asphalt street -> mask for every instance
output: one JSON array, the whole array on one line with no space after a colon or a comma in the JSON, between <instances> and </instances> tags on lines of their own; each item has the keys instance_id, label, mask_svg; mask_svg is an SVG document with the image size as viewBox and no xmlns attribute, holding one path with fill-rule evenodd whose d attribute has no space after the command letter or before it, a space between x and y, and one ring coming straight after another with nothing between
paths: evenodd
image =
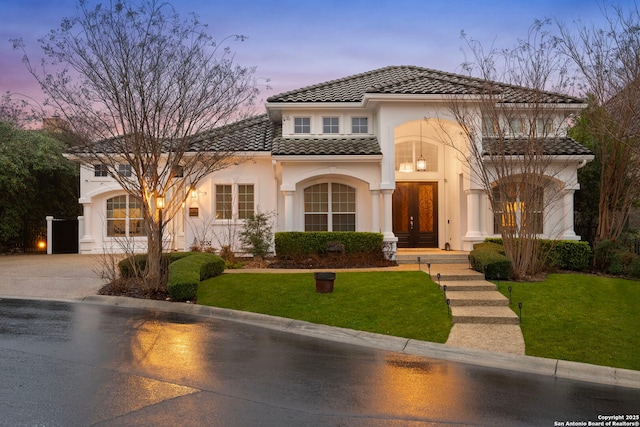
<instances>
[{"instance_id":1,"label":"asphalt street","mask_svg":"<svg viewBox=\"0 0 640 427\"><path fill-rule=\"evenodd\" d=\"M218 318L83 302L72 302L0 299L0 370L3 379L0 388L0 426L63 426L205 426L433 426L438 425L551 426L558 422L597 422L601 416L639 414L640 389L602 385L453 362L337 342Z\"/></svg>"}]
</instances>

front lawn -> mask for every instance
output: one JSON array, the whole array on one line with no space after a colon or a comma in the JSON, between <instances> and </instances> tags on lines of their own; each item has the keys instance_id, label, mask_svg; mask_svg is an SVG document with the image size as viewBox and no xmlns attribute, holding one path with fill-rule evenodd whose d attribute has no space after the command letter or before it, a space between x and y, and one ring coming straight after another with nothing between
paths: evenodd
<instances>
[{"instance_id":1,"label":"front lawn","mask_svg":"<svg viewBox=\"0 0 640 427\"><path fill-rule=\"evenodd\" d=\"M640 282L614 278L610 278L581 274L550 274L544 282L499 282L499 289L508 298L508 285L512 286L512 308L518 313L517 302L523 302L521 325L525 341L527 355L638 370L640 370Z\"/></svg>"},{"instance_id":2,"label":"front lawn","mask_svg":"<svg viewBox=\"0 0 640 427\"><path fill-rule=\"evenodd\" d=\"M293 273L287 274L255 273L226 274L203 281L198 288L198 304L267 314L322 324L440 343L445 343L451 328L451 323L443 294L424 272L343 272L337 271L333 293L324 294L316 293L313 273Z\"/></svg>"}]
</instances>

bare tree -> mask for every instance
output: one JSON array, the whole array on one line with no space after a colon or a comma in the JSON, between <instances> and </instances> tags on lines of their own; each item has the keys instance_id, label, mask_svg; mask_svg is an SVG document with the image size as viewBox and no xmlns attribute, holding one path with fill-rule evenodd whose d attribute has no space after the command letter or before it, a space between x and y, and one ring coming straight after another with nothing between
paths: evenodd
<instances>
[{"instance_id":1,"label":"bare tree","mask_svg":"<svg viewBox=\"0 0 640 427\"><path fill-rule=\"evenodd\" d=\"M582 100L558 93L569 86L564 59L557 53L555 40L546 30L549 21L534 23L526 40L520 40L513 49L485 49L480 43L463 35L473 57L464 66L470 76L477 76L466 81L467 91L449 96L449 112L460 125L462 135L452 135L450 128L441 127L443 139L456 149L469 173L471 186L487 196L494 216L495 232L502 235L505 252L512 262L512 274L519 279L533 275L539 271L544 254L540 253L539 237L558 238L564 230L560 227L551 229L553 223L562 223L564 192L578 184L574 182L563 184L566 178L562 177L570 163L578 162L573 154L580 146L566 137L567 118L583 106ZM550 215L560 217L560 221L544 221Z\"/></svg>"},{"instance_id":2,"label":"bare tree","mask_svg":"<svg viewBox=\"0 0 640 427\"><path fill-rule=\"evenodd\" d=\"M140 200L145 233L147 237L148 267L145 276L149 287L160 287L163 227L180 209L191 188L207 175L239 161L230 142L221 142L223 125L239 118L257 96L254 69L237 66L229 48L215 42L194 14L183 20L168 1L140 0L139 4L118 0L92 6L85 0L79 0L75 17L63 19L60 27L51 31L40 42L48 60L38 68L25 56L24 61L29 71L38 81L54 107L70 125L71 132L76 136L76 159L90 167L106 167L115 180L132 196ZM14 46L24 49L18 39Z\"/></svg>"},{"instance_id":3,"label":"bare tree","mask_svg":"<svg viewBox=\"0 0 640 427\"><path fill-rule=\"evenodd\" d=\"M627 10L620 6L607 9L603 6L602 10L605 20L604 27L578 22L572 27L560 23L563 52L571 58L582 74L585 92L589 95L589 107L583 113L581 123L585 128L581 131L589 134L594 142L593 149L600 164L600 183L598 225L594 239L596 243L601 240L618 238L623 231L633 205L640 197L640 67L640 13L633 3Z\"/></svg>"}]
</instances>

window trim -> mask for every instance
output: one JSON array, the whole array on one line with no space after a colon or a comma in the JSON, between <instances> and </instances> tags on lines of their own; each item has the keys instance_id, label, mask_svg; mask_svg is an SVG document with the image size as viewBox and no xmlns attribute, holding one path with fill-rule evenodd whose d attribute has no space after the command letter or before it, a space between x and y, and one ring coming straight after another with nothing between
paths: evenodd
<instances>
[{"instance_id":1,"label":"window trim","mask_svg":"<svg viewBox=\"0 0 640 427\"><path fill-rule=\"evenodd\" d=\"M293 118L293 134L300 135L308 135L312 133L312 121L310 116L298 116ZM304 123L297 124L297 120L304 121L308 121L308 124ZM298 126L301 129L298 132ZM304 130L308 127L308 131Z\"/></svg>"},{"instance_id":2,"label":"window trim","mask_svg":"<svg viewBox=\"0 0 640 427\"><path fill-rule=\"evenodd\" d=\"M303 231L307 232L322 231L336 231L334 225L334 219L336 215L350 215L353 219L353 230L336 230L339 231L357 231L358 209L358 192L357 188L343 182L325 181L311 184L302 189L302 202L303 206L302 213L302 221ZM335 200L337 190L333 186L339 186L346 187L353 195L353 202L347 201L348 204L353 203L354 211L348 211L334 210L335 204L341 204L341 200ZM325 185L327 186L326 198L319 202L311 200L307 200L307 191L315 187L319 187ZM307 224L307 215L320 216L324 216L326 226L326 230L322 230L308 229ZM307 210L307 205L313 203L320 203L320 210Z\"/></svg>"},{"instance_id":3,"label":"window trim","mask_svg":"<svg viewBox=\"0 0 640 427\"><path fill-rule=\"evenodd\" d=\"M360 135L365 135L370 134L370 120L369 116L351 116L351 127L350 131L351 134ZM356 125L354 125L354 120L357 120L355 119L362 120L362 119L366 120L366 131L362 132L363 131L357 131L357 132L354 130ZM362 128L362 124L359 123L357 126Z\"/></svg>"},{"instance_id":4,"label":"window trim","mask_svg":"<svg viewBox=\"0 0 640 427\"><path fill-rule=\"evenodd\" d=\"M139 204L140 216L138 217L131 217L131 211L132 209L131 204L134 197L126 193L124 194L118 194L108 198L105 201L104 209L105 215L105 239L146 239L146 236L143 222L144 220L143 209L143 204L141 200L137 200ZM121 197L125 197L125 216L122 218L109 217L109 201ZM124 221L125 227L124 235L109 234L109 221ZM131 235L131 220L139 221L141 229L140 234Z\"/></svg>"},{"instance_id":5,"label":"window trim","mask_svg":"<svg viewBox=\"0 0 640 427\"><path fill-rule=\"evenodd\" d=\"M256 206L257 184L248 182L232 183L219 182L213 184L213 191L214 195L213 200L213 212L214 220L217 222L240 221L248 219L250 215L255 215L256 211ZM230 204L229 217L218 217L218 187L230 186L230 199L228 202L222 201ZM246 200L242 200L242 195L240 191L240 187L252 187L251 199L252 197L251 203L252 209L250 214L246 208L241 208L241 204L246 202Z\"/></svg>"},{"instance_id":6,"label":"window trim","mask_svg":"<svg viewBox=\"0 0 640 427\"><path fill-rule=\"evenodd\" d=\"M329 134L331 135L340 134L340 116L322 116L322 130L323 134ZM332 122L335 120L335 123ZM326 122L329 121L329 123Z\"/></svg>"}]
</instances>

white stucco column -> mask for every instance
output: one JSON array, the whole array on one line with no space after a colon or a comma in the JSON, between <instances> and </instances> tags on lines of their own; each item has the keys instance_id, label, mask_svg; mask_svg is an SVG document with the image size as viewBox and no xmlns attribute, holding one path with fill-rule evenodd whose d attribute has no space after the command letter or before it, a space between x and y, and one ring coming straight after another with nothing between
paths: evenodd
<instances>
[{"instance_id":1,"label":"white stucco column","mask_svg":"<svg viewBox=\"0 0 640 427\"><path fill-rule=\"evenodd\" d=\"M571 189L565 189L563 199L563 232L562 239L567 240L580 240L580 236L576 236L574 229L574 194L575 190Z\"/></svg>"},{"instance_id":2,"label":"white stucco column","mask_svg":"<svg viewBox=\"0 0 640 427\"><path fill-rule=\"evenodd\" d=\"M81 234L80 242L86 242L93 241L92 228L93 227L92 220L92 203L88 202L83 203L84 230L84 234ZM83 232L81 230L79 234Z\"/></svg>"},{"instance_id":3,"label":"white stucco column","mask_svg":"<svg viewBox=\"0 0 640 427\"><path fill-rule=\"evenodd\" d=\"M371 204L371 232L380 232L380 190L370 190Z\"/></svg>"},{"instance_id":4,"label":"white stucco column","mask_svg":"<svg viewBox=\"0 0 640 427\"><path fill-rule=\"evenodd\" d=\"M284 196L285 226L285 231L293 231L294 217L294 199L295 191L283 191Z\"/></svg>"},{"instance_id":5,"label":"white stucco column","mask_svg":"<svg viewBox=\"0 0 640 427\"><path fill-rule=\"evenodd\" d=\"M466 238L481 237L480 226L481 214L480 210L481 206L481 202L482 190L476 189L466 190L467 198L467 229Z\"/></svg>"},{"instance_id":6,"label":"white stucco column","mask_svg":"<svg viewBox=\"0 0 640 427\"><path fill-rule=\"evenodd\" d=\"M53 232L52 225L54 218L53 216L46 216L47 230L47 243L46 250L47 254L52 254L52 244Z\"/></svg>"},{"instance_id":7,"label":"white stucco column","mask_svg":"<svg viewBox=\"0 0 640 427\"><path fill-rule=\"evenodd\" d=\"M393 189L386 189L382 190L383 200L383 208L382 231L385 239L390 238L395 238L395 235L393 234L392 215L392 201Z\"/></svg>"}]
</instances>

